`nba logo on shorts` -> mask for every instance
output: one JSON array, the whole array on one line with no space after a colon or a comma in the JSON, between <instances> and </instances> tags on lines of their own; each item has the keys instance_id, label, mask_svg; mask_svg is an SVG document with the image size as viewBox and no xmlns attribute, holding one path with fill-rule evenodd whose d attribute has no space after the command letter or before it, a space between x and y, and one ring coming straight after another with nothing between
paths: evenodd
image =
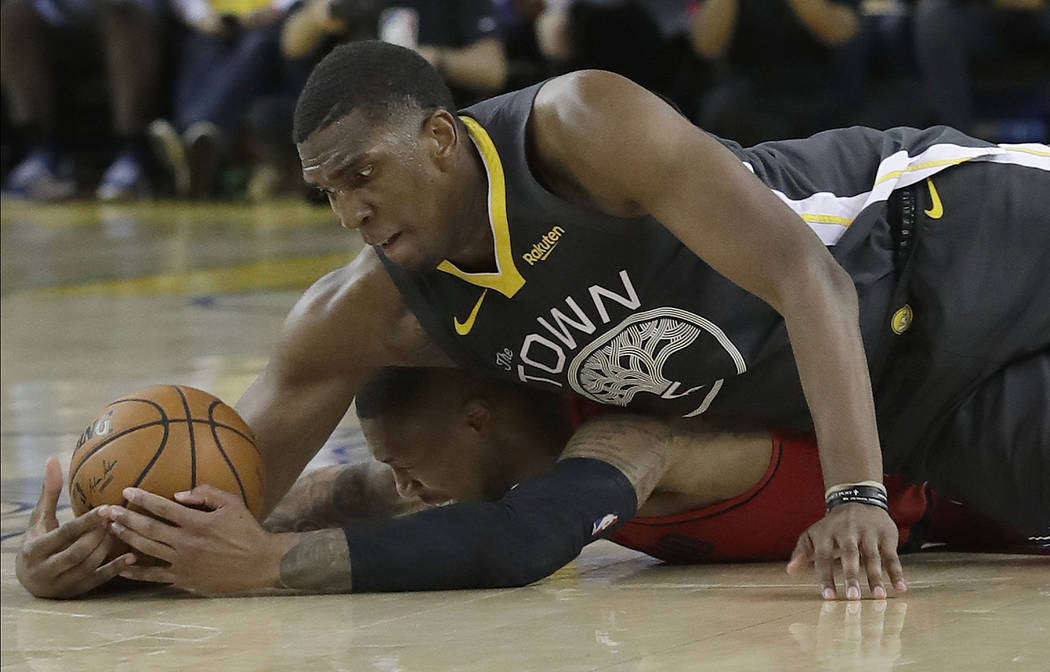
<instances>
[{"instance_id":1,"label":"nba logo on shorts","mask_svg":"<svg viewBox=\"0 0 1050 672\"><path fill-rule=\"evenodd\" d=\"M595 536L616 523L619 517L616 514L611 513L605 515L603 518L593 523L592 536Z\"/></svg>"}]
</instances>

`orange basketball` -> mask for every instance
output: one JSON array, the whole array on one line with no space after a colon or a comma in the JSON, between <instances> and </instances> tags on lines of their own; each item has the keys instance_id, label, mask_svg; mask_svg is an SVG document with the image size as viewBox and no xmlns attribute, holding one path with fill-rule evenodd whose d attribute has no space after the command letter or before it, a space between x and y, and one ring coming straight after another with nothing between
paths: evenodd
<instances>
[{"instance_id":1,"label":"orange basketball","mask_svg":"<svg viewBox=\"0 0 1050 672\"><path fill-rule=\"evenodd\" d=\"M262 496L263 472L261 457L250 429L239 415L215 396L194 388L178 385L156 385L136 391L113 401L93 419L78 441L71 460L69 490L73 511L77 516L101 504L128 504L121 493L125 487L134 486L170 498L177 492L191 489L199 484L208 484L239 496L254 515L260 511Z\"/></svg>"}]
</instances>

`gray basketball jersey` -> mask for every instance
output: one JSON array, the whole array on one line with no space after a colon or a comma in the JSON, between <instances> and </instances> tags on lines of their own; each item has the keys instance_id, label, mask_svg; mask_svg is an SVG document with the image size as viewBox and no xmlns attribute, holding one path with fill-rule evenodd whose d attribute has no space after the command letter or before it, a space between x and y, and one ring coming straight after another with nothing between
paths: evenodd
<instances>
[{"instance_id":1,"label":"gray basketball jersey","mask_svg":"<svg viewBox=\"0 0 1050 672\"><path fill-rule=\"evenodd\" d=\"M771 307L718 274L653 218L621 219L582 207L553 195L532 175L526 156L526 125L539 84L467 107L461 115L485 164L489 182L489 214L495 246L496 273L466 273L447 261L426 272L410 273L384 258L386 268L427 333L462 367L547 389L569 392L602 403L651 414L697 416L804 427L811 423L782 318ZM882 132L864 128L836 129L802 140L765 143L748 149L722 141L752 172L812 228L855 281L860 299L863 336L875 380L896 309L893 294L908 233L901 211L912 206L895 194L950 166L969 160L994 160L1011 150L972 139L944 126L925 130L902 128Z\"/></svg>"}]
</instances>

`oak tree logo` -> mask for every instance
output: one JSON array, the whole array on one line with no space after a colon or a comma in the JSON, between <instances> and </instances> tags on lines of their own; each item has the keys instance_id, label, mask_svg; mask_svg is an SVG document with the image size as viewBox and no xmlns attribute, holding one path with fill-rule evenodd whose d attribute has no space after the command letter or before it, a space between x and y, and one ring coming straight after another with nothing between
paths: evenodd
<instances>
[{"instance_id":1,"label":"oak tree logo","mask_svg":"<svg viewBox=\"0 0 1050 672\"><path fill-rule=\"evenodd\" d=\"M682 407L685 417L698 415L706 410L721 388L724 379L684 381L681 376L695 369L689 366L668 365L675 355L698 349L702 351L693 353L711 362L712 344L717 343L714 356L715 363L735 374L745 373L746 367L742 355L719 327L706 318L676 308L664 307L632 315L594 341L573 359L568 372L569 383L578 394L607 405L628 406L640 393L647 393L663 400L683 400Z\"/></svg>"}]
</instances>

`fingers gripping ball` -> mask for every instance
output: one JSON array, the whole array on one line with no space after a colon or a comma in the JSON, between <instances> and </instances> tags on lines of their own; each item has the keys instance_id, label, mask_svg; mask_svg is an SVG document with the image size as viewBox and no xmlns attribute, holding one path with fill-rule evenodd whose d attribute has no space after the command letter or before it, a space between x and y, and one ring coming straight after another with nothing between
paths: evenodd
<instances>
[{"instance_id":1,"label":"fingers gripping ball","mask_svg":"<svg viewBox=\"0 0 1050 672\"><path fill-rule=\"evenodd\" d=\"M109 403L91 422L78 441L71 461L69 490L73 511L77 516L101 504L127 505L121 491L133 485L171 499L176 492L189 490L198 485L207 484L240 496L252 514L258 514L262 499L263 469L260 455L251 430L234 410L212 395L194 388L178 385L157 385L138 390Z\"/></svg>"}]
</instances>

